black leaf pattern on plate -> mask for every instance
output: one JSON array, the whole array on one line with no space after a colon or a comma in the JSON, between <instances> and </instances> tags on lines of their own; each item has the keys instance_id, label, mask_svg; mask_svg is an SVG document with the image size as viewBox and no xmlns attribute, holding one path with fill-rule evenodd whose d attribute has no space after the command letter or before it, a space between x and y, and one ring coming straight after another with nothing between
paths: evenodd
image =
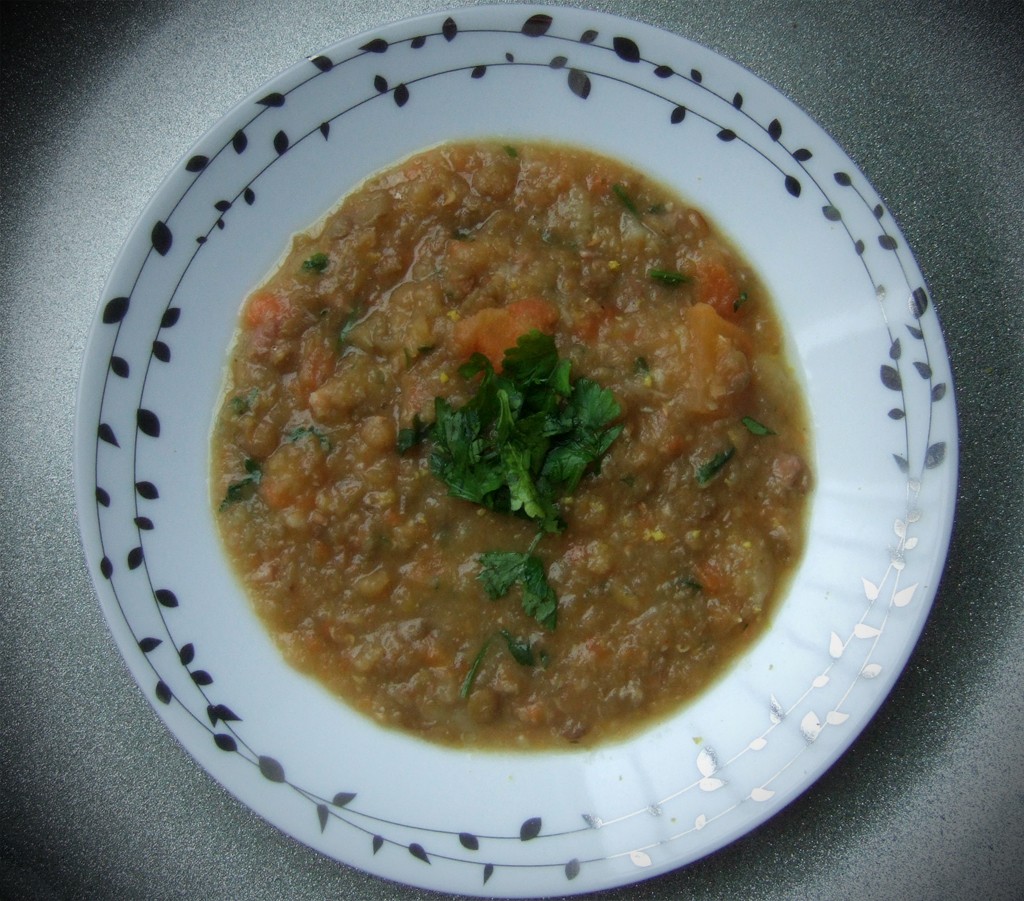
<instances>
[{"instance_id":1,"label":"black leaf pattern on plate","mask_svg":"<svg viewBox=\"0 0 1024 901\"><path fill-rule=\"evenodd\" d=\"M380 93L385 93L389 87L387 80L379 74L374 77L374 88Z\"/></svg>"},{"instance_id":2,"label":"black leaf pattern on plate","mask_svg":"<svg viewBox=\"0 0 1024 901\"><path fill-rule=\"evenodd\" d=\"M799 162L808 162L813 156L813 152L806 148L800 148L792 153L793 158Z\"/></svg>"},{"instance_id":3,"label":"black leaf pattern on plate","mask_svg":"<svg viewBox=\"0 0 1024 901\"><path fill-rule=\"evenodd\" d=\"M267 779L272 782L280 783L285 781L285 773L281 764L276 759L264 755L259 757L258 762L260 773Z\"/></svg>"},{"instance_id":4,"label":"black leaf pattern on plate","mask_svg":"<svg viewBox=\"0 0 1024 901\"><path fill-rule=\"evenodd\" d=\"M880 247L885 250L892 251L897 249L898 243L894 237L888 234L883 234L878 237L878 242Z\"/></svg>"},{"instance_id":5,"label":"black leaf pattern on plate","mask_svg":"<svg viewBox=\"0 0 1024 901\"><path fill-rule=\"evenodd\" d=\"M678 124L683 121L686 115L686 109L684 106L680 105L674 108L670 116L670 122L673 124Z\"/></svg>"},{"instance_id":6,"label":"black leaf pattern on plate","mask_svg":"<svg viewBox=\"0 0 1024 901\"><path fill-rule=\"evenodd\" d=\"M172 246L173 240L173 236L171 231L164 221L157 221L151 232L151 242L154 249L162 256L166 256Z\"/></svg>"},{"instance_id":7,"label":"black leaf pattern on plate","mask_svg":"<svg viewBox=\"0 0 1024 901\"><path fill-rule=\"evenodd\" d=\"M881 220L884 215L884 207L879 202L873 209L873 214L877 220Z\"/></svg>"},{"instance_id":8,"label":"black leaf pattern on plate","mask_svg":"<svg viewBox=\"0 0 1024 901\"><path fill-rule=\"evenodd\" d=\"M446 41L452 42L458 33L458 27L453 18L449 17L445 21L442 26L442 34Z\"/></svg>"},{"instance_id":9,"label":"black leaf pattern on plate","mask_svg":"<svg viewBox=\"0 0 1024 901\"><path fill-rule=\"evenodd\" d=\"M633 63L639 63L641 59L641 55L637 44L632 40L625 37L617 36L613 38L612 45L614 51L620 59L626 62Z\"/></svg>"},{"instance_id":10,"label":"black leaf pattern on plate","mask_svg":"<svg viewBox=\"0 0 1024 901\"><path fill-rule=\"evenodd\" d=\"M159 680L155 687L155 693L158 700L165 704L169 704L173 696L169 688L163 680Z\"/></svg>"},{"instance_id":11,"label":"black leaf pattern on plate","mask_svg":"<svg viewBox=\"0 0 1024 901\"><path fill-rule=\"evenodd\" d=\"M159 498L159 492L157 486L153 483L149 481L140 481L135 484L136 490L141 497L148 500L154 500Z\"/></svg>"},{"instance_id":12,"label":"black leaf pattern on plate","mask_svg":"<svg viewBox=\"0 0 1024 901\"><path fill-rule=\"evenodd\" d=\"M894 391L902 391L902 382L901 377L897 369L888 365L882 365L880 368L880 377L883 385L887 388Z\"/></svg>"},{"instance_id":13,"label":"black leaf pattern on plate","mask_svg":"<svg viewBox=\"0 0 1024 901\"><path fill-rule=\"evenodd\" d=\"M246 148L248 144L248 140L243 130L237 130L233 136L232 141L232 147L237 154L241 154Z\"/></svg>"},{"instance_id":14,"label":"black leaf pattern on plate","mask_svg":"<svg viewBox=\"0 0 1024 901\"><path fill-rule=\"evenodd\" d=\"M403 83L395 87L393 94L393 99L397 106L402 107L406 104L409 99L409 91L406 85Z\"/></svg>"},{"instance_id":15,"label":"black leaf pattern on plate","mask_svg":"<svg viewBox=\"0 0 1024 901\"><path fill-rule=\"evenodd\" d=\"M918 287L912 293L910 301L910 310L915 319L920 319L928 308L928 296L923 287Z\"/></svg>"},{"instance_id":16,"label":"black leaf pattern on plate","mask_svg":"<svg viewBox=\"0 0 1024 901\"><path fill-rule=\"evenodd\" d=\"M946 395L947 389L947 385L944 383L938 383L932 388L931 397L932 402L936 402L942 399Z\"/></svg>"},{"instance_id":17,"label":"black leaf pattern on plate","mask_svg":"<svg viewBox=\"0 0 1024 901\"><path fill-rule=\"evenodd\" d=\"M370 53L382 54L388 50L389 46L388 42L382 38L376 38L361 46L361 49Z\"/></svg>"},{"instance_id":18,"label":"black leaf pattern on plate","mask_svg":"<svg viewBox=\"0 0 1024 901\"><path fill-rule=\"evenodd\" d=\"M863 255L865 248L864 242L858 239L854 244L855 252L859 255Z\"/></svg>"},{"instance_id":19,"label":"black leaf pattern on plate","mask_svg":"<svg viewBox=\"0 0 1024 901\"><path fill-rule=\"evenodd\" d=\"M101 423L98 428L98 435L99 439L116 447L120 447L119 443L112 428L107 423Z\"/></svg>"},{"instance_id":20,"label":"black leaf pattern on plate","mask_svg":"<svg viewBox=\"0 0 1024 901\"><path fill-rule=\"evenodd\" d=\"M889 411L888 415L890 419L897 420L901 420L905 418L905 411L899 408L894 408Z\"/></svg>"},{"instance_id":21,"label":"black leaf pattern on plate","mask_svg":"<svg viewBox=\"0 0 1024 901\"><path fill-rule=\"evenodd\" d=\"M698 69L694 68L695 69L691 69L690 76L691 80L698 84L702 84L702 73Z\"/></svg>"},{"instance_id":22,"label":"black leaf pattern on plate","mask_svg":"<svg viewBox=\"0 0 1024 901\"><path fill-rule=\"evenodd\" d=\"M486 864L483 869L483 883L486 884L489 880L493 874L494 870L494 864Z\"/></svg>"},{"instance_id":23,"label":"black leaf pattern on plate","mask_svg":"<svg viewBox=\"0 0 1024 901\"><path fill-rule=\"evenodd\" d=\"M784 181L786 191L794 197L799 197L802 189L800 181L792 175L786 175Z\"/></svg>"},{"instance_id":24,"label":"black leaf pattern on plate","mask_svg":"<svg viewBox=\"0 0 1024 901\"><path fill-rule=\"evenodd\" d=\"M923 340L923 331L920 329L913 326L907 325L906 327L909 334L911 334L915 339L919 340Z\"/></svg>"},{"instance_id":25,"label":"black leaf pattern on plate","mask_svg":"<svg viewBox=\"0 0 1024 901\"><path fill-rule=\"evenodd\" d=\"M732 104L733 107L738 110L742 109L743 103L743 97L741 93L737 92L733 95Z\"/></svg>"},{"instance_id":26,"label":"black leaf pattern on plate","mask_svg":"<svg viewBox=\"0 0 1024 901\"><path fill-rule=\"evenodd\" d=\"M523 822L520 829L520 837L521 841L527 841L536 838L540 833L542 826L542 821L540 817L532 817Z\"/></svg>"},{"instance_id":27,"label":"black leaf pattern on plate","mask_svg":"<svg viewBox=\"0 0 1024 901\"><path fill-rule=\"evenodd\" d=\"M930 469L935 468L941 464L945 458L946 450L946 442L938 442L931 445L927 450L925 457L925 468Z\"/></svg>"},{"instance_id":28,"label":"black leaf pattern on plate","mask_svg":"<svg viewBox=\"0 0 1024 901\"><path fill-rule=\"evenodd\" d=\"M231 207L231 202L223 199L218 201L214 205L215 209L222 213L227 212Z\"/></svg>"},{"instance_id":29,"label":"black leaf pattern on plate","mask_svg":"<svg viewBox=\"0 0 1024 901\"><path fill-rule=\"evenodd\" d=\"M463 832L459 834L459 840L462 846L468 850L475 851L479 850L479 839L474 835L469 833Z\"/></svg>"},{"instance_id":30,"label":"black leaf pattern on plate","mask_svg":"<svg viewBox=\"0 0 1024 901\"><path fill-rule=\"evenodd\" d=\"M909 473L909 463L904 456L897 454L893 454L893 457L900 471L904 473Z\"/></svg>"},{"instance_id":31,"label":"black leaf pattern on plate","mask_svg":"<svg viewBox=\"0 0 1024 901\"><path fill-rule=\"evenodd\" d=\"M102 322L109 325L119 323L123 320L128 311L130 304L130 298L122 296L109 300L105 306L102 316Z\"/></svg>"},{"instance_id":32,"label":"black leaf pattern on plate","mask_svg":"<svg viewBox=\"0 0 1024 901\"><path fill-rule=\"evenodd\" d=\"M772 120L768 127L768 134L773 141L778 142L782 136L783 130L782 126L779 120L777 118Z\"/></svg>"},{"instance_id":33,"label":"black leaf pattern on plate","mask_svg":"<svg viewBox=\"0 0 1024 901\"><path fill-rule=\"evenodd\" d=\"M333 62L327 57L323 55L318 55L310 58L310 62L322 72L329 72L333 67Z\"/></svg>"},{"instance_id":34,"label":"black leaf pattern on plate","mask_svg":"<svg viewBox=\"0 0 1024 901\"><path fill-rule=\"evenodd\" d=\"M413 38L410 43L411 49L419 49L424 46L426 41L426 37L422 35Z\"/></svg>"},{"instance_id":35,"label":"black leaf pattern on plate","mask_svg":"<svg viewBox=\"0 0 1024 901\"><path fill-rule=\"evenodd\" d=\"M327 805L322 803L318 803L316 808L320 829L322 833L325 831L327 825L329 813Z\"/></svg>"},{"instance_id":36,"label":"black leaf pattern on plate","mask_svg":"<svg viewBox=\"0 0 1024 901\"><path fill-rule=\"evenodd\" d=\"M375 856L380 850L384 843L383 837L379 835L374 835L372 839L372 851Z\"/></svg>"},{"instance_id":37,"label":"black leaf pattern on plate","mask_svg":"<svg viewBox=\"0 0 1024 901\"><path fill-rule=\"evenodd\" d=\"M339 792L334 795L331 803L338 807L345 807L356 797L356 793L346 792Z\"/></svg>"},{"instance_id":38,"label":"black leaf pattern on plate","mask_svg":"<svg viewBox=\"0 0 1024 901\"><path fill-rule=\"evenodd\" d=\"M924 379L930 379L932 375L932 370L929 364L922 362L914 362L913 364L919 375Z\"/></svg>"},{"instance_id":39,"label":"black leaf pattern on plate","mask_svg":"<svg viewBox=\"0 0 1024 901\"><path fill-rule=\"evenodd\" d=\"M154 597L161 606L168 608L174 608L178 607L179 603L178 599L174 592L168 589L158 589L154 591Z\"/></svg>"},{"instance_id":40,"label":"black leaf pattern on plate","mask_svg":"<svg viewBox=\"0 0 1024 901\"><path fill-rule=\"evenodd\" d=\"M227 722L240 721L240 719L230 708L223 704L207 705L207 714L212 726L216 726L218 722Z\"/></svg>"},{"instance_id":41,"label":"black leaf pattern on plate","mask_svg":"<svg viewBox=\"0 0 1024 901\"><path fill-rule=\"evenodd\" d=\"M150 652L162 644L162 639L151 637L143 637L138 643L140 650L144 653L148 653Z\"/></svg>"},{"instance_id":42,"label":"black leaf pattern on plate","mask_svg":"<svg viewBox=\"0 0 1024 901\"><path fill-rule=\"evenodd\" d=\"M324 120L319 127L319 131L325 140L329 139L330 127L330 123Z\"/></svg>"},{"instance_id":43,"label":"black leaf pattern on plate","mask_svg":"<svg viewBox=\"0 0 1024 901\"><path fill-rule=\"evenodd\" d=\"M195 655L195 649L193 643L187 643L179 649L178 655L180 661L183 666L188 666L193 662Z\"/></svg>"},{"instance_id":44,"label":"black leaf pattern on plate","mask_svg":"<svg viewBox=\"0 0 1024 901\"><path fill-rule=\"evenodd\" d=\"M258 100L257 103L269 108L277 108L282 107L285 103L285 96L279 92L273 92Z\"/></svg>"},{"instance_id":45,"label":"black leaf pattern on plate","mask_svg":"<svg viewBox=\"0 0 1024 901\"><path fill-rule=\"evenodd\" d=\"M665 79L670 77L675 74L671 66L662 64L664 65L658 65L654 70L654 75L659 78Z\"/></svg>"},{"instance_id":46,"label":"black leaf pattern on plate","mask_svg":"<svg viewBox=\"0 0 1024 901\"><path fill-rule=\"evenodd\" d=\"M554 57L548 64L551 69L562 69L567 65L568 61L567 57L559 55Z\"/></svg>"},{"instance_id":47,"label":"black leaf pattern on plate","mask_svg":"<svg viewBox=\"0 0 1024 901\"><path fill-rule=\"evenodd\" d=\"M110 367L112 372L117 376L121 378L128 378L130 374L130 368L128 362L123 358L115 355L110 358Z\"/></svg>"},{"instance_id":48,"label":"black leaf pattern on plate","mask_svg":"<svg viewBox=\"0 0 1024 901\"><path fill-rule=\"evenodd\" d=\"M163 329L171 328L177 324L180 318L181 313L181 309L177 307L170 307L162 314L160 327Z\"/></svg>"},{"instance_id":49,"label":"black leaf pattern on plate","mask_svg":"<svg viewBox=\"0 0 1024 901\"><path fill-rule=\"evenodd\" d=\"M582 99L588 99L591 89L591 81L586 73L578 69L573 68L569 70L568 79L568 86L573 93Z\"/></svg>"},{"instance_id":50,"label":"black leaf pattern on plate","mask_svg":"<svg viewBox=\"0 0 1024 901\"><path fill-rule=\"evenodd\" d=\"M226 752L233 752L237 751L237 743L232 735L225 733L215 733L213 737L214 742L219 749Z\"/></svg>"},{"instance_id":51,"label":"black leaf pattern on plate","mask_svg":"<svg viewBox=\"0 0 1024 901\"><path fill-rule=\"evenodd\" d=\"M132 549L127 556L127 563L129 570L135 570L141 565L144 559L143 549L139 546Z\"/></svg>"},{"instance_id":52,"label":"black leaf pattern on plate","mask_svg":"<svg viewBox=\"0 0 1024 901\"><path fill-rule=\"evenodd\" d=\"M97 503L104 507L109 507L111 501L109 493L104 488L97 487L95 491L95 496Z\"/></svg>"},{"instance_id":53,"label":"black leaf pattern on plate","mask_svg":"<svg viewBox=\"0 0 1024 901\"><path fill-rule=\"evenodd\" d=\"M289 149L289 140L287 134L282 130L276 133L273 140L273 146L278 155L284 154Z\"/></svg>"},{"instance_id":54,"label":"black leaf pattern on plate","mask_svg":"<svg viewBox=\"0 0 1024 901\"><path fill-rule=\"evenodd\" d=\"M826 219L833 222L840 221L842 217L841 212L834 206L829 204L822 207L822 211Z\"/></svg>"},{"instance_id":55,"label":"black leaf pattern on plate","mask_svg":"<svg viewBox=\"0 0 1024 901\"><path fill-rule=\"evenodd\" d=\"M722 128L717 134L718 139L724 142L730 142L736 139L737 135L733 130L726 128Z\"/></svg>"},{"instance_id":56,"label":"black leaf pattern on plate","mask_svg":"<svg viewBox=\"0 0 1024 901\"><path fill-rule=\"evenodd\" d=\"M113 576L113 564L107 556L103 556L100 562L100 566L101 574L108 580Z\"/></svg>"},{"instance_id":57,"label":"black leaf pattern on plate","mask_svg":"<svg viewBox=\"0 0 1024 901\"><path fill-rule=\"evenodd\" d=\"M889 355L891 359L896 360L900 359L902 355L902 347L900 339L897 338L892 341L890 348Z\"/></svg>"},{"instance_id":58,"label":"black leaf pattern on plate","mask_svg":"<svg viewBox=\"0 0 1024 901\"><path fill-rule=\"evenodd\" d=\"M579 875L580 869L580 861L575 858L566 863L564 870L566 878L571 881Z\"/></svg>"},{"instance_id":59,"label":"black leaf pattern on plate","mask_svg":"<svg viewBox=\"0 0 1024 901\"><path fill-rule=\"evenodd\" d=\"M186 166L187 171L195 173L201 172L209 163L209 157L202 155L194 155L187 161Z\"/></svg>"},{"instance_id":60,"label":"black leaf pattern on plate","mask_svg":"<svg viewBox=\"0 0 1024 901\"><path fill-rule=\"evenodd\" d=\"M411 843L408 847L410 854L414 857L428 864L431 864L429 858L424 848L418 843Z\"/></svg>"},{"instance_id":61,"label":"black leaf pattern on plate","mask_svg":"<svg viewBox=\"0 0 1024 901\"><path fill-rule=\"evenodd\" d=\"M256 196L252 188L247 186L243 192L243 199L246 204L250 206L255 202Z\"/></svg>"},{"instance_id":62,"label":"black leaf pattern on plate","mask_svg":"<svg viewBox=\"0 0 1024 901\"><path fill-rule=\"evenodd\" d=\"M521 29L522 33L529 37L540 37L547 33L553 21L551 16L546 14L536 14L529 17L523 25Z\"/></svg>"},{"instance_id":63,"label":"black leaf pattern on plate","mask_svg":"<svg viewBox=\"0 0 1024 901\"><path fill-rule=\"evenodd\" d=\"M844 187L849 187L852 183L850 176L846 173L841 171L834 173L834 179L837 184Z\"/></svg>"},{"instance_id":64,"label":"black leaf pattern on plate","mask_svg":"<svg viewBox=\"0 0 1024 901\"><path fill-rule=\"evenodd\" d=\"M154 522L148 517L139 516L134 518L134 522L138 529L142 531L150 531L154 529Z\"/></svg>"},{"instance_id":65,"label":"black leaf pattern on plate","mask_svg":"<svg viewBox=\"0 0 1024 901\"><path fill-rule=\"evenodd\" d=\"M199 686L207 686L213 683L213 678L206 670L195 670L190 673L193 682Z\"/></svg>"},{"instance_id":66,"label":"black leaf pattern on plate","mask_svg":"<svg viewBox=\"0 0 1024 901\"><path fill-rule=\"evenodd\" d=\"M471 72L471 77L475 79L482 78L485 74L487 69L486 65L476 65Z\"/></svg>"},{"instance_id":67,"label":"black leaf pattern on plate","mask_svg":"<svg viewBox=\"0 0 1024 901\"><path fill-rule=\"evenodd\" d=\"M153 356L158 360L165 363L170 362L171 356L171 352L169 346L164 342L158 340L153 342L152 348Z\"/></svg>"},{"instance_id":68,"label":"black leaf pattern on plate","mask_svg":"<svg viewBox=\"0 0 1024 901\"><path fill-rule=\"evenodd\" d=\"M159 438L161 429L159 419L155 413L150 410L143 408L139 408L137 412L137 423L139 430L148 436L155 438Z\"/></svg>"},{"instance_id":69,"label":"black leaf pattern on plate","mask_svg":"<svg viewBox=\"0 0 1024 901\"><path fill-rule=\"evenodd\" d=\"M579 42L585 44L592 44L597 38L599 36L597 30L589 29L582 33Z\"/></svg>"}]
</instances>

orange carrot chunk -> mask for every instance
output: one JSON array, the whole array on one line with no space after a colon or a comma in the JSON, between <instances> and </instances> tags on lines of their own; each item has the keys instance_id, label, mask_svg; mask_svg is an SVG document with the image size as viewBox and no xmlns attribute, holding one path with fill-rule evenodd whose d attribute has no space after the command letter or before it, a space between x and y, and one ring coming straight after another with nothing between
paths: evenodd
<instances>
[{"instance_id":1,"label":"orange carrot chunk","mask_svg":"<svg viewBox=\"0 0 1024 901\"><path fill-rule=\"evenodd\" d=\"M533 297L513 302L505 307L485 309L456 323L454 337L457 352L467 358L478 352L487 357L497 370L501 370L505 350L515 346L520 337L534 330L549 333L558 319L558 311L554 306L540 298Z\"/></svg>"}]
</instances>

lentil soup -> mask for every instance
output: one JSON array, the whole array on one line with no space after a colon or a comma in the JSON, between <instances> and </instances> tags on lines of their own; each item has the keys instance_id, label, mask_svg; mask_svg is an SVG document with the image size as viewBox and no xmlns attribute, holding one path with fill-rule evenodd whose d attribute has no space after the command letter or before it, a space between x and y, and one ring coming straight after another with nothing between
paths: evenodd
<instances>
[{"instance_id":1,"label":"lentil soup","mask_svg":"<svg viewBox=\"0 0 1024 901\"><path fill-rule=\"evenodd\" d=\"M280 267L243 304L212 437L212 498L225 549L253 605L289 662L377 721L437 742L481 748L558 748L616 740L667 715L708 687L763 630L802 553L811 482L808 419L770 299L750 268L701 214L654 180L613 160L571 146L488 142L453 143L423 152L367 180L310 232L296 236ZM475 465L504 471L526 462L489 494L469 484L480 471L450 466L459 435ZM488 452L465 423L479 427L489 389L498 444ZM537 421L542 431L522 456L506 452L504 442ZM527 388L518 382L535 352L552 365Z\"/></svg>"}]
</instances>

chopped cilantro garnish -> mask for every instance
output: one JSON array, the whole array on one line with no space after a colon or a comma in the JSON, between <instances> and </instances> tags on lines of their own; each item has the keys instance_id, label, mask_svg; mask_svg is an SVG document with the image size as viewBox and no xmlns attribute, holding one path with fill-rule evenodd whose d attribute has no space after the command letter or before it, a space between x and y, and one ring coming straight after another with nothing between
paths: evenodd
<instances>
[{"instance_id":1,"label":"chopped cilantro garnish","mask_svg":"<svg viewBox=\"0 0 1024 901\"><path fill-rule=\"evenodd\" d=\"M690 281L690 277L680 272L673 270L667 270L655 268L648 269L648 276L652 279L668 286L675 286Z\"/></svg>"},{"instance_id":2,"label":"chopped cilantro garnish","mask_svg":"<svg viewBox=\"0 0 1024 901\"><path fill-rule=\"evenodd\" d=\"M614 422L622 412L612 392L585 378L571 379L571 361L559 358L553 337L535 330L519 338L516 346L505 351L501 373L496 372L489 359L477 353L458 370L464 379L480 377L475 395L457 409L446 398L435 398L435 421L427 426L415 416L411 427L400 430L396 447L401 454L429 438L431 471L448 486L448 494L480 505L489 510L516 515L535 521L539 527L538 537L527 553L494 550L481 555L482 570L479 577L491 599L501 598L519 583L524 611L547 628L555 628L558 597L547 582L543 561L532 553L541 534L566 528L557 504L562 496L573 493L588 471L598 472L601 459L623 429Z\"/></svg>"},{"instance_id":3,"label":"chopped cilantro garnish","mask_svg":"<svg viewBox=\"0 0 1024 901\"><path fill-rule=\"evenodd\" d=\"M400 429L398 433L396 445L399 454L404 454L413 447L418 445L423 442L429 433L430 429L430 424L424 424L419 414L415 414L411 427Z\"/></svg>"},{"instance_id":4,"label":"chopped cilantro garnish","mask_svg":"<svg viewBox=\"0 0 1024 901\"><path fill-rule=\"evenodd\" d=\"M242 415L251 411L259 394L259 388L253 387L245 394L234 395L229 401L232 411L236 415Z\"/></svg>"},{"instance_id":5,"label":"chopped cilantro garnish","mask_svg":"<svg viewBox=\"0 0 1024 901\"><path fill-rule=\"evenodd\" d=\"M743 291L745 292L741 292L733 304L733 311L736 312L745 304L746 304L749 298L747 292Z\"/></svg>"},{"instance_id":6,"label":"chopped cilantro garnish","mask_svg":"<svg viewBox=\"0 0 1024 901\"><path fill-rule=\"evenodd\" d=\"M532 554L509 551L490 551L480 555L482 568L478 576L490 598L496 600L506 596L517 583L521 589L523 610L550 631L557 626L557 597L547 580L543 563L540 558Z\"/></svg>"},{"instance_id":7,"label":"chopped cilantro garnish","mask_svg":"<svg viewBox=\"0 0 1024 901\"><path fill-rule=\"evenodd\" d=\"M612 190L620 202L632 216L640 220L641 214L635 202L623 185L619 183L612 184Z\"/></svg>"},{"instance_id":8,"label":"chopped cilantro garnish","mask_svg":"<svg viewBox=\"0 0 1024 901\"><path fill-rule=\"evenodd\" d=\"M514 159L518 157L518 152L516 148L510 145L505 145L503 148L505 152L509 157Z\"/></svg>"},{"instance_id":9,"label":"chopped cilantro garnish","mask_svg":"<svg viewBox=\"0 0 1024 901\"><path fill-rule=\"evenodd\" d=\"M728 462L732 458L735 453L735 447L730 446L728 449L717 454L707 462L699 466L696 471L696 478L699 485L704 486L708 484Z\"/></svg>"},{"instance_id":10,"label":"chopped cilantro garnish","mask_svg":"<svg viewBox=\"0 0 1024 901\"><path fill-rule=\"evenodd\" d=\"M247 475L229 484L226 490L225 496L221 502L220 509L224 509L231 504L239 502L250 496L252 492L259 483L262 473L260 463L250 458L246 458L243 465Z\"/></svg>"},{"instance_id":11,"label":"chopped cilantro garnish","mask_svg":"<svg viewBox=\"0 0 1024 901\"><path fill-rule=\"evenodd\" d=\"M325 450L330 450L331 446L329 438L320 429L313 427L302 426L294 429L286 435L287 440L294 443L306 437L316 438Z\"/></svg>"},{"instance_id":12,"label":"chopped cilantro garnish","mask_svg":"<svg viewBox=\"0 0 1024 901\"><path fill-rule=\"evenodd\" d=\"M464 680L459 693L461 699L465 700L471 692L481 665L492 642L499 637L504 638L509 651L518 664L526 666L535 666L535 660L532 647L527 639L516 638L506 629L502 629L488 638L477 653ZM545 652L541 652L543 665L546 666L547 656Z\"/></svg>"},{"instance_id":13,"label":"chopped cilantro garnish","mask_svg":"<svg viewBox=\"0 0 1024 901\"><path fill-rule=\"evenodd\" d=\"M325 271L329 262L329 258L327 253L319 252L314 254L303 262L301 267L304 272L310 272L321 273Z\"/></svg>"},{"instance_id":14,"label":"chopped cilantro garnish","mask_svg":"<svg viewBox=\"0 0 1024 901\"><path fill-rule=\"evenodd\" d=\"M448 486L450 494L499 512L515 513L538 521L544 531L560 531L563 527L556 505L559 496L573 492L588 468L598 469L600 460L623 427L612 424L621 411L612 393L586 378L570 380L571 362L559 359L553 338L536 330L520 338L516 346L505 352L502 372L498 375L486 357L476 354L459 371L464 378L482 375L476 395L457 410L441 397L435 400L435 422L428 434L432 440L431 469Z\"/></svg>"},{"instance_id":15,"label":"chopped cilantro garnish","mask_svg":"<svg viewBox=\"0 0 1024 901\"><path fill-rule=\"evenodd\" d=\"M753 434L760 436L769 436L777 434L774 431L751 417L746 416L741 419L742 424Z\"/></svg>"}]
</instances>

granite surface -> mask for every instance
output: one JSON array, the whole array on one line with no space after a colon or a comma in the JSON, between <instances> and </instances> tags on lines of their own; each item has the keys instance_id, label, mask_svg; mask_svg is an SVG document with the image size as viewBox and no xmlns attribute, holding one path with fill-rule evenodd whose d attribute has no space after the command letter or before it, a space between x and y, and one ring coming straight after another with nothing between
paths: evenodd
<instances>
[{"instance_id":1,"label":"granite surface","mask_svg":"<svg viewBox=\"0 0 1024 901\"><path fill-rule=\"evenodd\" d=\"M178 2L6 3L0 8L0 797L0 896L14 898L413 899L441 897L363 875L300 846L239 804L203 772L164 728L128 673L102 617L80 549L70 476L75 394L86 338L108 271L137 216L166 173L228 108L287 66L349 35L389 21L459 3L292 0L182 0ZM947 570L924 635L890 698L850 751L812 789L755 832L684 870L600 896L607 899L1018 898L1024 895L1024 410L1024 337L1019 314L1024 267L1024 16L1013 2L706 0L702 2L595 2L589 5L676 31L745 65L805 108L845 149L880 192L916 253L944 327L955 376L962 442L959 502Z\"/></svg>"}]
</instances>

